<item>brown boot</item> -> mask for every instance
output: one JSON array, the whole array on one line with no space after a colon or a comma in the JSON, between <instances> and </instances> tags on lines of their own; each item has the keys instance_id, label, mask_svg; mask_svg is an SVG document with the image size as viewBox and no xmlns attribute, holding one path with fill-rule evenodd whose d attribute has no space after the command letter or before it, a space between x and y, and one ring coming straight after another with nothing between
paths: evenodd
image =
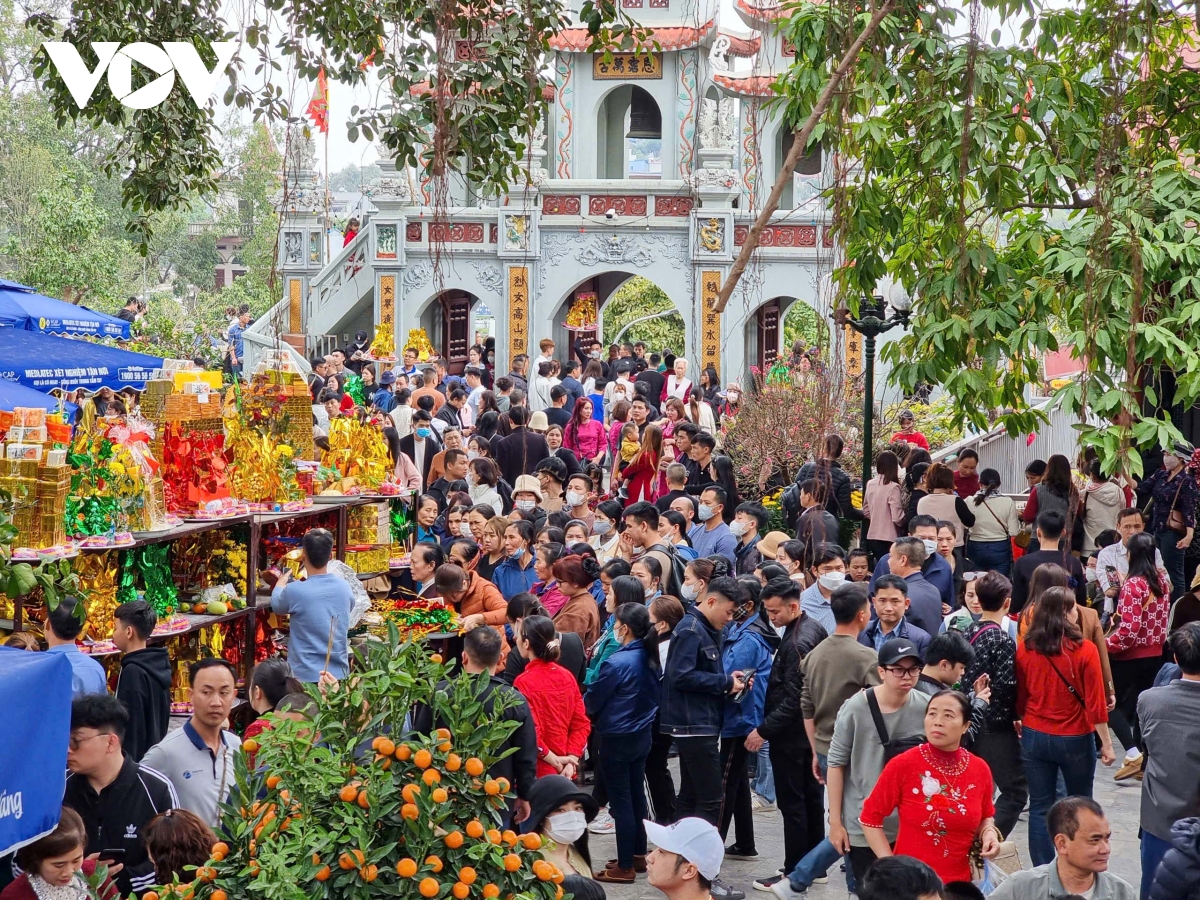
<instances>
[{"instance_id":1,"label":"brown boot","mask_svg":"<svg viewBox=\"0 0 1200 900\"><path fill-rule=\"evenodd\" d=\"M602 883L625 884L633 884L635 881L635 873L634 869L622 869L615 866L611 868L607 868L594 876L594 880Z\"/></svg>"},{"instance_id":2,"label":"brown boot","mask_svg":"<svg viewBox=\"0 0 1200 900\"><path fill-rule=\"evenodd\" d=\"M637 873L641 874L646 872L646 855L635 855L633 858L633 870ZM606 862L606 869L618 869L618 859L611 859Z\"/></svg>"}]
</instances>

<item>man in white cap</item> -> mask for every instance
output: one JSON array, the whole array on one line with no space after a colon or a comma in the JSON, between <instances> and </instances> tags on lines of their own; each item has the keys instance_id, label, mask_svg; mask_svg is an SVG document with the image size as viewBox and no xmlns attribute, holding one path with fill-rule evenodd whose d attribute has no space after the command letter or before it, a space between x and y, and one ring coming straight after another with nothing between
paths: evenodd
<instances>
[{"instance_id":1,"label":"man in white cap","mask_svg":"<svg viewBox=\"0 0 1200 900\"><path fill-rule=\"evenodd\" d=\"M647 855L646 866L648 882L671 900L709 900L724 858L724 843L716 827L703 819L688 816L669 826L662 826L648 820L644 822L647 838L656 848Z\"/></svg>"}]
</instances>

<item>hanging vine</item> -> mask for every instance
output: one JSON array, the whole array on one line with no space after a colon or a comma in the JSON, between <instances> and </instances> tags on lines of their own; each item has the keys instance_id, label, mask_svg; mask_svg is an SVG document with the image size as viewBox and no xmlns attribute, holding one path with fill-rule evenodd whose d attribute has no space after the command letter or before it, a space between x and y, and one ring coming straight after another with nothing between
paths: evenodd
<instances>
[{"instance_id":1,"label":"hanging vine","mask_svg":"<svg viewBox=\"0 0 1200 900\"><path fill-rule=\"evenodd\" d=\"M269 75L287 69L312 82L323 68L331 85L364 85L368 60L382 87L379 103L351 110L347 138L377 140L401 167L416 167L429 178L453 172L491 191L503 191L518 179L526 148L520 137L531 117L529 84L519 74L540 71L549 51L549 38L567 25L568 7L562 0L467 0L457 3L404 0L255 0L237 8L239 32L231 30L218 0L181 4L167 0L74 0L66 25L43 13L28 21L47 38L71 42L91 70L98 64L89 43L102 41L163 43L187 34L209 68L216 64L210 43L226 40L243 41L227 70L230 85L222 101L271 121L300 121L291 98ZM43 50L33 66L60 124L68 120L116 126L123 138L107 162L108 174L121 176L124 203L135 214L131 228L142 241L149 241L151 213L179 207L189 195L215 193L221 163L213 127L213 103L197 107L178 82L162 105L147 110L127 111L102 78L86 108L80 110ZM603 50L636 40L643 32L625 18L613 0L584 0L577 16L592 34L592 50ZM473 45L471 52L456 54L456 43L466 39ZM135 72L134 89L148 82Z\"/></svg>"}]
</instances>

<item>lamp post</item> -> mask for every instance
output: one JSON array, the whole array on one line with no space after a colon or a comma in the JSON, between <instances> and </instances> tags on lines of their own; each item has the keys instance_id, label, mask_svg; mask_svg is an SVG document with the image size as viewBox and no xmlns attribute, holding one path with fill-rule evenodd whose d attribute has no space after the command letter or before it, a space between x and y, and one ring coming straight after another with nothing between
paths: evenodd
<instances>
[{"instance_id":1,"label":"lamp post","mask_svg":"<svg viewBox=\"0 0 1200 900\"><path fill-rule=\"evenodd\" d=\"M871 477L872 471L874 368L877 337L897 326L907 327L911 306L911 298L901 285L897 284L891 290L891 305L896 311L890 318L887 313L887 303L882 295L875 295L861 303L859 316L854 318L846 307L839 308L834 314L835 324L848 325L864 337L864 415L863 444L863 490Z\"/></svg>"}]
</instances>

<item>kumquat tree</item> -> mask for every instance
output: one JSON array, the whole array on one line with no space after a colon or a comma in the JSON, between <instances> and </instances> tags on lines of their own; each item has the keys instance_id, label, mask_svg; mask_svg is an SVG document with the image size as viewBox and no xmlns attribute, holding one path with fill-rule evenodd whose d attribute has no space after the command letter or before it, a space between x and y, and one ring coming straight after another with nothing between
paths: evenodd
<instances>
[{"instance_id":1,"label":"kumquat tree","mask_svg":"<svg viewBox=\"0 0 1200 900\"><path fill-rule=\"evenodd\" d=\"M357 670L335 687L317 693L305 714L284 713L241 755L229 804L223 805L219 841L190 884L166 885L145 900L174 896L184 900L303 900L365 900L385 897L406 900L563 900L562 871L541 857L541 836L500 829L501 815L513 793L508 781L486 777L516 723L500 721L504 700L498 693L489 712L478 698L487 676L450 675L450 668L418 642L401 642L394 628L389 641L371 643ZM422 703L432 709L434 721L444 725L431 734L405 733L406 714ZM253 770L244 760L253 755Z\"/></svg>"}]
</instances>

